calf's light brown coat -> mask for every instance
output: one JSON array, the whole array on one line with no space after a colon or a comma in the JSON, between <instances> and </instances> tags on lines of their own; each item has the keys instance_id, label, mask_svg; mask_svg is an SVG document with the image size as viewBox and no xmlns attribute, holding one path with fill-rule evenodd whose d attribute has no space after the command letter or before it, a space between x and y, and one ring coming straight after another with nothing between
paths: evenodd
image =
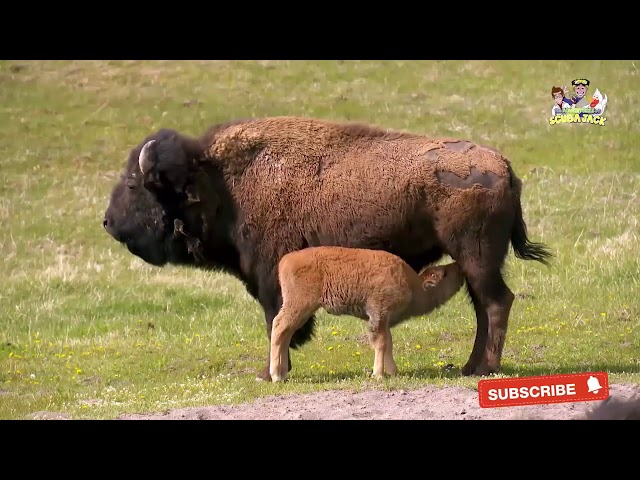
<instances>
[{"instance_id":1,"label":"calf's light brown coat","mask_svg":"<svg viewBox=\"0 0 640 480\"><path fill-rule=\"evenodd\" d=\"M419 274L400 258L382 250L376 250L336 247L310 247L283 255L278 266L278 276L283 297L282 307L274 320L271 336L270 373L272 381L285 381L287 376L289 344L294 333L322 306L331 315L350 315L368 321L371 334L371 343L375 353L373 376L396 375L397 368L393 358L391 328L409 318L427 314L445 303L459 291L465 278L457 263L423 268Z\"/></svg>"}]
</instances>

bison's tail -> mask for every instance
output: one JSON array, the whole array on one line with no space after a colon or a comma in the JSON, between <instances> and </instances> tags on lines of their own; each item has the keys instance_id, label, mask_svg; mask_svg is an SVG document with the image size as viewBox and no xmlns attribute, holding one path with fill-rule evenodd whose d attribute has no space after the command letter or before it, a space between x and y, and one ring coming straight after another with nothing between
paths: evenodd
<instances>
[{"instance_id":1,"label":"bison's tail","mask_svg":"<svg viewBox=\"0 0 640 480\"><path fill-rule=\"evenodd\" d=\"M314 334L315 320L315 316L311 316L309 320L305 322L303 326L294 333L290 342L290 348L297 349L304 344L311 340Z\"/></svg>"},{"instance_id":2,"label":"bison's tail","mask_svg":"<svg viewBox=\"0 0 640 480\"><path fill-rule=\"evenodd\" d=\"M516 176L510 165L509 170L515 213L515 217L511 235L511 240L515 255L518 258L526 260L534 260L548 266L550 260L554 255L544 243L536 243L529 240L527 233L527 227L523 217L521 202L521 182Z\"/></svg>"}]
</instances>

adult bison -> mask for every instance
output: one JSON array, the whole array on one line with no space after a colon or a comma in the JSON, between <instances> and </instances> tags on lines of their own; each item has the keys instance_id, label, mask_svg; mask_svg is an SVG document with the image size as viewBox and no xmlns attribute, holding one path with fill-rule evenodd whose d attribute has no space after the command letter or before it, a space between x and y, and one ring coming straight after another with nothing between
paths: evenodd
<instances>
[{"instance_id":1,"label":"adult bison","mask_svg":"<svg viewBox=\"0 0 640 480\"><path fill-rule=\"evenodd\" d=\"M152 265L176 264L221 269L239 278L264 310L268 335L282 301L277 276L277 264L283 254L310 246L331 245L387 250L399 256L417 271L447 254L460 264L467 279L467 290L475 310L477 323L475 342L462 374L487 374L499 370L510 310L514 296L503 280L501 269L511 243L517 257L546 263L551 254L544 244L529 242L520 204L521 186L507 159L493 150L463 140L425 136L381 129L375 126L292 117L277 117L238 121L214 126L198 139L167 129L158 130L130 151L125 172L114 188L102 223L111 236L128 247L129 251ZM313 318L292 337L291 348L297 348L312 338ZM267 364L257 377L269 380L268 347Z\"/></svg>"}]
</instances>

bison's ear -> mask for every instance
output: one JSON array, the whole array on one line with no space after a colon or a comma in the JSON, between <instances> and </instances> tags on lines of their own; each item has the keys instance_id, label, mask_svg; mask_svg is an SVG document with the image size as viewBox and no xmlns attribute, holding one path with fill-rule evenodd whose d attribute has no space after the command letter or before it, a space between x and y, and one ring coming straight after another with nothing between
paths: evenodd
<instances>
[{"instance_id":1,"label":"bison's ear","mask_svg":"<svg viewBox=\"0 0 640 480\"><path fill-rule=\"evenodd\" d=\"M177 192L182 191L187 181L190 169L190 164L199 153L189 142L181 138L176 132L163 132L155 139L150 140L143 145L138 156L138 165L142 174L145 187L151 190L160 190L171 189Z\"/></svg>"}]
</instances>

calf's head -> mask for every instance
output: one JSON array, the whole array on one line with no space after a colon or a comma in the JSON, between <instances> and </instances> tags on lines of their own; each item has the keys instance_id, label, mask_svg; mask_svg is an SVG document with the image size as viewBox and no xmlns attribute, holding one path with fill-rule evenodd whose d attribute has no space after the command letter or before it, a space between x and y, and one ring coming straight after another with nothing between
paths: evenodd
<instances>
[{"instance_id":1,"label":"calf's head","mask_svg":"<svg viewBox=\"0 0 640 480\"><path fill-rule=\"evenodd\" d=\"M453 262L445 265L432 266L423 268L419 274L423 281L422 286L425 290L441 285L455 292L462 286L465 277L457 262Z\"/></svg>"},{"instance_id":2,"label":"calf's head","mask_svg":"<svg viewBox=\"0 0 640 480\"><path fill-rule=\"evenodd\" d=\"M103 221L104 228L116 240L125 245L131 253L151 264L159 266L169 263L190 263L193 259L185 235L176 235L175 220L184 215L185 211L193 200L193 194L189 194L192 178L198 167L198 160L202 157L204 149L197 140L187 138L172 130L163 129L148 137L139 145L131 150L124 172L112 191Z\"/></svg>"}]
</instances>

